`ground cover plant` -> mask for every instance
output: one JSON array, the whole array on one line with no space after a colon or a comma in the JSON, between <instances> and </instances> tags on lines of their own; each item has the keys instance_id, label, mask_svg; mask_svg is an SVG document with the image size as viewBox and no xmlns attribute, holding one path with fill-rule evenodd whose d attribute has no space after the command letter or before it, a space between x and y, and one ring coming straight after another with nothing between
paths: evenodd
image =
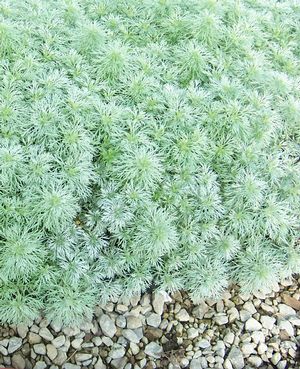
<instances>
[{"instance_id":1,"label":"ground cover plant","mask_svg":"<svg viewBox=\"0 0 300 369\"><path fill-rule=\"evenodd\" d=\"M300 270L300 257L296 242L299 234L299 202L300 186L299 163L300 95L300 5L298 1L252 0L129 0L3 0L0 5L0 319L5 322L30 321L42 311L50 318L71 325L90 317L96 303L119 297L128 297L152 287L168 291L186 289L196 302L205 297L217 297L231 281L239 283L243 291L266 290L283 277L289 277Z\"/></svg>"}]
</instances>

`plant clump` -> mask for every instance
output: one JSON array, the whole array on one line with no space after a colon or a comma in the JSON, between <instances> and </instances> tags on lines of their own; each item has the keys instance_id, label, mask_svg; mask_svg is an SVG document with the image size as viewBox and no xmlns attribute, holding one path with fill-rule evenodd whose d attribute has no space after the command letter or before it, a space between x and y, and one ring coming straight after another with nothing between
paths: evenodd
<instances>
[{"instance_id":1,"label":"plant clump","mask_svg":"<svg viewBox=\"0 0 300 369\"><path fill-rule=\"evenodd\" d=\"M176 0L67 0L61 1L5 0L0 7L0 320L13 323L33 320L42 309L49 318L67 324L74 324L91 315L96 302L119 298L127 298L153 287L168 291L186 289L195 301L208 297L217 297L232 280L238 283L245 292L270 289L280 278L287 278L300 271L300 254L296 241L299 236L300 192L300 47L300 6L295 0L192 1Z\"/></svg>"}]
</instances>

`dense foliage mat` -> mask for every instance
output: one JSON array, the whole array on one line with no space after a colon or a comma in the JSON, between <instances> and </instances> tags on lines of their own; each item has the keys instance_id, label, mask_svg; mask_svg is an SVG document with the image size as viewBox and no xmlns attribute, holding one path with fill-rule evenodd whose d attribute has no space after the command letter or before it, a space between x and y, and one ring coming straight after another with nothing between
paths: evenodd
<instances>
[{"instance_id":1,"label":"dense foliage mat","mask_svg":"<svg viewBox=\"0 0 300 369\"><path fill-rule=\"evenodd\" d=\"M205 297L217 297L231 280L240 284L244 291L263 290L300 269L300 258L296 243L298 235L300 182L299 168L300 102L300 5L298 1L252 0L237 1L231 0L3 0L0 4L0 319L7 322L30 321L43 310L49 318L71 324L91 315L96 303L120 296L129 297L154 286L167 291L187 289L195 301Z\"/></svg>"}]
</instances>

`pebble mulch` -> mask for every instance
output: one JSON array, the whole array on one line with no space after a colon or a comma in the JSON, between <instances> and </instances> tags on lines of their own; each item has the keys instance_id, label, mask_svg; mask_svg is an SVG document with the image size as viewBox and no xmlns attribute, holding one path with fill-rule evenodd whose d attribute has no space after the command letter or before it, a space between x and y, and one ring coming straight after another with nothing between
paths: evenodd
<instances>
[{"instance_id":1,"label":"pebble mulch","mask_svg":"<svg viewBox=\"0 0 300 369\"><path fill-rule=\"evenodd\" d=\"M252 368L283 369L300 368L299 348L300 340L300 278L292 281L285 281L268 295L256 294L247 296L240 294L237 287L233 286L218 301L206 300L195 306L184 292L169 295L161 293L143 295L122 303L118 302L96 307L94 321L85 323L78 327L61 327L41 318L28 327L24 325L5 325L0 328L0 364L20 369L86 369L103 369L107 368L120 369L150 369L159 368L178 369L182 368L199 369L209 368L218 369L248 369Z\"/></svg>"}]
</instances>

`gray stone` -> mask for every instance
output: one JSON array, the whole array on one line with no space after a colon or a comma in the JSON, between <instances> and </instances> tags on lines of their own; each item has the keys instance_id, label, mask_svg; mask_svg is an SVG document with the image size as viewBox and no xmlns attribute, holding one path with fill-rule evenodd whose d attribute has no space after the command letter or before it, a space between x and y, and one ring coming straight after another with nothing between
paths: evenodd
<instances>
[{"instance_id":1,"label":"gray stone","mask_svg":"<svg viewBox=\"0 0 300 369\"><path fill-rule=\"evenodd\" d=\"M134 331L129 329L124 329L122 333L125 338L129 341L137 344L138 343L140 342L140 339Z\"/></svg>"},{"instance_id":2,"label":"gray stone","mask_svg":"<svg viewBox=\"0 0 300 369\"><path fill-rule=\"evenodd\" d=\"M0 354L4 355L2 356L7 356L8 354L8 352L6 348L0 345Z\"/></svg>"},{"instance_id":3,"label":"gray stone","mask_svg":"<svg viewBox=\"0 0 300 369\"><path fill-rule=\"evenodd\" d=\"M218 315L214 317L214 321L219 325L224 325L228 323L228 317L224 314L220 315Z\"/></svg>"},{"instance_id":4,"label":"gray stone","mask_svg":"<svg viewBox=\"0 0 300 369\"><path fill-rule=\"evenodd\" d=\"M110 364L113 369L123 369L127 363L128 359L125 357L121 358L112 360Z\"/></svg>"},{"instance_id":5,"label":"gray stone","mask_svg":"<svg viewBox=\"0 0 300 369\"><path fill-rule=\"evenodd\" d=\"M252 365L253 367L258 368L261 366L263 361L262 360L259 356L253 355L251 355L248 359L248 363Z\"/></svg>"},{"instance_id":6,"label":"gray stone","mask_svg":"<svg viewBox=\"0 0 300 369\"><path fill-rule=\"evenodd\" d=\"M294 335L294 329L292 325L289 321L286 320L285 322L284 320L279 322L278 326L280 330L285 330L290 337L293 337Z\"/></svg>"},{"instance_id":7,"label":"gray stone","mask_svg":"<svg viewBox=\"0 0 300 369\"><path fill-rule=\"evenodd\" d=\"M210 347L211 345L209 341L205 339L202 339L198 341L197 346L204 349Z\"/></svg>"},{"instance_id":8,"label":"gray stone","mask_svg":"<svg viewBox=\"0 0 300 369\"><path fill-rule=\"evenodd\" d=\"M18 337L12 337L9 339L8 350L8 354L10 354L18 350L22 345L22 338Z\"/></svg>"},{"instance_id":9,"label":"gray stone","mask_svg":"<svg viewBox=\"0 0 300 369\"><path fill-rule=\"evenodd\" d=\"M199 333L198 329L194 328L189 328L187 331L188 340L189 339L193 339L197 337L198 337Z\"/></svg>"},{"instance_id":10,"label":"gray stone","mask_svg":"<svg viewBox=\"0 0 300 369\"><path fill-rule=\"evenodd\" d=\"M251 318L247 320L245 326L246 331L250 332L254 331L258 331L261 330L262 326L256 319L252 318Z\"/></svg>"},{"instance_id":11,"label":"gray stone","mask_svg":"<svg viewBox=\"0 0 300 369\"><path fill-rule=\"evenodd\" d=\"M254 351L255 347L253 343L245 343L241 345L241 350L243 354L243 355L247 357L254 353Z\"/></svg>"},{"instance_id":12,"label":"gray stone","mask_svg":"<svg viewBox=\"0 0 300 369\"><path fill-rule=\"evenodd\" d=\"M273 317L268 316L264 315L265 316L261 316L260 320L263 327L269 330L272 330L276 321L277 320Z\"/></svg>"},{"instance_id":13,"label":"gray stone","mask_svg":"<svg viewBox=\"0 0 300 369\"><path fill-rule=\"evenodd\" d=\"M13 355L12 360L12 365L14 368L21 369L25 369L26 365L25 359L24 358L21 354L17 353Z\"/></svg>"},{"instance_id":14,"label":"gray stone","mask_svg":"<svg viewBox=\"0 0 300 369\"><path fill-rule=\"evenodd\" d=\"M38 344L35 344L33 347L35 353L39 355L45 355L46 353L46 348L44 344L42 343Z\"/></svg>"},{"instance_id":15,"label":"gray stone","mask_svg":"<svg viewBox=\"0 0 300 369\"><path fill-rule=\"evenodd\" d=\"M164 306L165 298L164 294L160 293L162 292L156 292L158 293L154 293L152 301L152 305L154 310L157 314L162 315Z\"/></svg>"},{"instance_id":16,"label":"gray stone","mask_svg":"<svg viewBox=\"0 0 300 369\"><path fill-rule=\"evenodd\" d=\"M224 342L231 345L234 341L235 336L234 333L230 332L229 332L225 335L224 339Z\"/></svg>"},{"instance_id":17,"label":"gray stone","mask_svg":"<svg viewBox=\"0 0 300 369\"><path fill-rule=\"evenodd\" d=\"M40 361L36 362L36 363L33 369L44 369L48 366L47 365L44 361Z\"/></svg>"},{"instance_id":18,"label":"gray stone","mask_svg":"<svg viewBox=\"0 0 300 369\"><path fill-rule=\"evenodd\" d=\"M55 346L51 344L47 344L46 348L47 354L47 355L52 362L56 357L58 353L57 350Z\"/></svg>"},{"instance_id":19,"label":"gray stone","mask_svg":"<svg viewBox=\"0 0 300 369\"><path fill-rule=\"evenodd\" d=\"M109 353L109 356L113 359L119 359L123 357L124 357L126 352L124 347L118 344L114 344L111 349Z\"/></svg>"},{"instance_id":20,"label":"gray stone","mask_svg":"<svg viewBox=\"0 0 300 369\"><path fill-rule=\"evenodd\" d=\"M58 354L56 358L53 361L53 363L59 366L63 365L67 359L67 355L66 352L59 350L58 349Z\"/></svg>"},{"instance_id":21,"label":"gray stone","mask_svg":"<svg viewBox=\"0 0 300 369\"><path fill-rule=\"evenodd\" d=\"M48 328L41 328L39 331L39 335L44 339L47 341L52 341L54 337L53 336L51 332L50 332Z\"/></svg>"},{"instance_id":22,"label":"gray stone","mask_svg":"<svg viewBox=\"0 0 300 369\"><path fill-rule=\"evenodd\" d=\"M209 307L204 301L200 303L193 309L192 313L195 318L199 319L203 319L204 315L209 311Z\"/></svg>"},{"instance_id":23,"label":"gray stone","mask_svg":"<svg viewBox=\"0 0 300 369\"><path fill-rule=\"evenodd\" d=\"M249 311L242 309L239 314L240 314L240 320L243 322L245 322L250 319L251 315L251 313Z\"/></svg>"},{"instance_id":24,"label":"gray stone","mask_svg":"<svg viewBox=\"0 0 300 369\"><path fill-rule=\"evenodd\" d=\"M247 301L243 306L244 309L248 311L251 315L255 314L257 312L255 307L251 301Z\"/></svg>"},{"instance_id":25,"label":"gray stone","mask_svg":"<svg viewBox=\"0 0 300 369\"><path fill-rule=\"evenodd\" d=\"M76 362L83 362L88 360L92 358L92 355L91 354L83 353L77 353L76 355L75 353L75 358Z\"/></svg>"},{"instance_id":26,"label":"gray stone","mask_svg":"<svg viewBox=\"0 0 300 369\"><path fill-rule=\"evenodd\" d=\"M83 339L81 338L77 338L75 339L71 342L71 346L77 350L80 349L81 345L82 345Z\"/></svg>"},{"instance_id":27,"label":"gray stone","mask_svg":"<svg viewBox=\"0 0 300 369\"><path fill-rule=\"evenodd\" d=\"M98 359L94 366L94 369L106 369L106 366L103 362L101 357L98 357Z\"/></svg>"},{"instance_id":28,"label":"gray stone","mask_svg":"<svg viewBox=\"0 0 300 369\"><path fill-rule=\"evenodd\" d=\"M161 322L161 317L160 315L156 313L154 313L150 314L147 318L147 323L148 325L153 327L158 328Z\"/></svg>"},{"instance_id":29,"label":"gray stone","mask_svg":"<svg viewBox=\"0 0 300 369\"><path fill-rule=\"evenodd\" d=\"M65 344L65 340L66 340L64 335L61 335L57 337L52 340L52 344L57 348L58 348L64 345Z\"/></svg>"},{"instance_id":30,"label":"gray stone","mask_svg":"<svg viewBox=\"0 0 300 369\"><path fill-rule=\"evenodd\" d=\"M62 367L62 369L81 369L81 366L70 363L64 363Z\"/></svg>"},{"instance_id":31,"label":"gray stone","mask_svg":"<svg viewBox=\"0 0 300 369\"><path fill-rule=\"evenodd\" d=\"M0 346L7 347L9 343L9 340L8 339L4 339L0 341Z\"/></svg>"},{"instance_id":32,"label":"gray stone","mask_svg":"<svg viewBox=\"0 0 300 369\"><path fill-rule=\"evenodd\" d=\"M228 357L228 358L232 365L234 369L243 369L244 367L244 360L243 355L241 351L238 347L233 346L230 351Z\"/></svg>"},{"instance_id":33,"label":"gray stone","mask_svg":"<svg viewBox=\"0 0 300 369\"><path fill-rule=\"evenodd\" d=\"M28 341L30 345L32 345L40 343L42 341L41 337L37 334L32 332L29 332L28 337Z\"/></svg>"},{"instance_id":34,"label":"gray stone","mask_svg":"<svg viewBox=\"0 0 300 369\"><path fill-rule=\"evenodd\" d=\"M296 315L296 311L291 307L285 304L280 304L278 305L279 311L279 312L282 316L287 317Z\"/></svg>"},{"instance_id":35,"label":"gray stone","mask_svg":"<svg viewBox=\"0 0 300 369\"><path fill-rule=\"evenodd\" d=\"M116 319L116 325L121 328L125 328L126 326L126 320L125 316L121 315L118 315Z\"/></svg>"},{"instance_id":36,"label":"gray stone","mask_svg":"<svg viewBox=\"0 0 300 369\"><path fill-rule=\"evenodd\" d=\"M281 356L279 352L277 352L272 356L271 361L274 365L277 365L280 360L281 360Z\"/></svg>"},{"instance_id":37,"label":"gray stone","mask_svg":"<svg viewBox=\"0 0 300 369\"><path fill-rule=\"evenodd\" d=\"M99 346L103 343L101 338L98 336L96 336L92 338L92 343L93 341L94 345L98 347Z\"/></svg>"},{"instance_id":38,"label":"gray stone","mask_svg":"<svg viewBox=\"0 0 300 369\"><path fill-rule=\"evenodd\" d=\"M104 314L100 317L99 322L100 326L102 331L104 335L111 338L115 335L116 331L116 327L114 322L108 315Z\"/></svg>"},{"instance_id":39,"label":"gray stone","mask_svg":"<svg viewBox=\"0 0 300 369\"><path fill-rule=\"evenodd\" d=\"M180 321L181 322L185 322L189 321L190 318L188 312L187 313L186 309L181 309L176 315L176 319Z\"/></svg>"},{"instance_id":40,"label":"gray stone","mask_svg":"<svg viewBox=\"0 0 300 369\"><path fill-rule=\"evenodd\" d=\"M140 317L138 316L131 315L127 316L127 328L131 329L135 329L141 327L142 327L142 322Z\"/></svg>"},{"instance_id":41,"label":"gray stone","mask_svg":"<svg viewBox=\"0 0 300 369\"><path fill-rule=\"evenodd\" d=\"M163 352L163 350L161 346L157 343L155 342L150 342L150 343L146 345L145 350L145 354L154 358L160 358Z\"/></svg>"},{"instance_id":42,"label":"gray stone","mask_svg":"<svg viewBox=\"0 0 300 369\"><path fill-rule=\"evenodd\" d=\"M251 337L254 343L258 344L260 343L264 343L265 341L265 334L264 336L263 332L259 331L254 331L251 335Z\"/></svg>"},{"instance_id":43,"label":"gray stone","mask_svg":"<svg viewBox=\"0 0 300 369\"><path fill-rule=\"evenodd\" d=\"M29 330L27 325L23 324L18 324L17 327L17 331L19 336L23 339L26 337Z\"/></svg>"},{"instance_id":44,"label":"gray stone","mask_svg":"<svg viewBox=\"0 0 300 369\"><path fill-rule=\"evenodd\" d=\"M204 357L201 357L197 358L193 358L190 363L190 369L203 369L208 367L207 361Z\"/></svg>"}]
</instances>

